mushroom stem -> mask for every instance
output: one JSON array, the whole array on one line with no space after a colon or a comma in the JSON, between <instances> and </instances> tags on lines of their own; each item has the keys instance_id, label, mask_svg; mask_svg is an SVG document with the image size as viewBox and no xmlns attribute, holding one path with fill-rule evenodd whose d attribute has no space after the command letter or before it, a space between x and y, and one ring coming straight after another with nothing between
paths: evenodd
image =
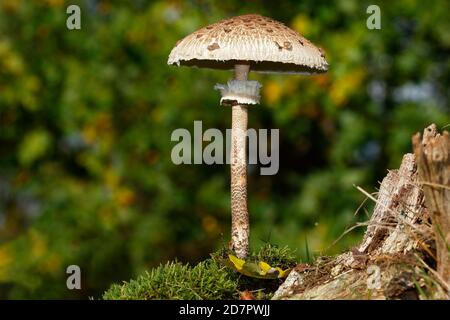
<instances>
[{"instance_id":1,"label":"mushroom stem","mask_svg":"<svg viewBox=\"0 0 450 320\"><path fill-rule=\"evenodd\" d=\"M232 220L231 241L230 248L235 252L237 257L242 258L246 258L249 252L249 216L247 208L247 161L246 154L247 134L248 112L247 106L243 105L234 105L232 108L232 123L230 164L231 166L231 208ZM250 67L249 65L241 64L236 64L234 71L236 80L246 81Z\"/></svg>"}]
</instances>

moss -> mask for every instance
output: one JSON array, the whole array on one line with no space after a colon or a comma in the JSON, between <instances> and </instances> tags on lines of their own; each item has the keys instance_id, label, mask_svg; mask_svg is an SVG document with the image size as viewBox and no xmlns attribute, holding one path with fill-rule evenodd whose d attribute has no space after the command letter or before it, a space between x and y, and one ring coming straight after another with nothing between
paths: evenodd
<instances>
[{"instance_id":1,"label":"moss","mask_svg":"<svg viewBox=\"0 0 450 320\"><path fill-rule=\"evenodd\" d=\"M136 280L132 280L121 285L114 284L103 296L104 299L230 299L235 297L236 289L236 283L228 276L223 267L218 266L211 258L200 263L193 267L176 262L169 262L139 276Z\"/></svg>"},{"instance_id":2,"label":"moss","mask_svg":"<svg viewBox=\"0 0 450 320\"><path fill-rule=\"evenodd\" d=\"M245 277L234 271L220 264L216 258L225 254L227 250L223 249L213 254L210 258L203 261L194 266L177 262L169 262L151 270L133 280L119 284L114 284L104 293L102 298L107 300L114 299L128 300L133 299L205 299L209 300L218 299L239 299L239 291L249 290L254 291L257 298L264 299L269 298L281 283L282 279L264 280ZM292 267L296 264L293 252L286 247L282 248L267 244L257 252L250 255L249 260L260 261L266 261L271 265L286 268Z\"/></svg>"},{"instance_id":3,"label":"moss","mask_svg":"<svg viewBox=\"0 0 450 320\"><path fill-rule=\"evenodd\" d=\"M265 244L256 255L256 261L264 261L273 266L277 266L284 269L294 267L297 263L296 257L293 250L288 248L287 246L283 247L280 247L269 244Z\"/></svg>"}]
</instances>

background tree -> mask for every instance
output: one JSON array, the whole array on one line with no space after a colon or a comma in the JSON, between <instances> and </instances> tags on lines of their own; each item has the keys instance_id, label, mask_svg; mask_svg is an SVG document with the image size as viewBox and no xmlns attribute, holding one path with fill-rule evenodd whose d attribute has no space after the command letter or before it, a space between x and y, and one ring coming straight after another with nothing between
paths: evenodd
<instances>
[{"instance_id":1,"label":"background tree","mask_svg":"<svg viewBox=\"0 0 450 320\"><path fill-rule=\"evenodd\" d=\"M224 108L208 109L218 105L219 96L211 88L211 83L223 83L229 76L228 72L182 69L175 71L166 65L168 53L178 39L202 26L229 16L255 12L282 21L325 49L330 66L328 74L313 77L254 75L263 85L263 103L249 121L249 128L280 128L280 170L276 176L261 176L250 167L249 210L252 214L252 245L258 247L265 241L298 249L299 259L305 259L308 252L336 253L358 242L360 234L355 232L328 248L349 224L367 217L353 215L364 196L352 187L355 183L372 191L388 169L398 167L402 154L410 150L410 135L433 122L440 128L450 123L448 102L450 81L448 1L436 0L432 4L416 1L381 2L382 30L367 30L366 25L368 1L347 0L333 3L318 1L189 1L78 1L82 14L82 30L66 30L66 2L61 0L0 1L0 298L77 298L98 295L113 282L131 278L144 270L170 259L195 262L203 259L225 241L221 235L229 230L228 166L175 165L170 161L171 133L176 128L192 128L194 120L202 120L205 127L230 128L230 110ZM83 272L82 291L68 291L65 285L66 266L78 264Z\"/></svg>"}]
</instances>

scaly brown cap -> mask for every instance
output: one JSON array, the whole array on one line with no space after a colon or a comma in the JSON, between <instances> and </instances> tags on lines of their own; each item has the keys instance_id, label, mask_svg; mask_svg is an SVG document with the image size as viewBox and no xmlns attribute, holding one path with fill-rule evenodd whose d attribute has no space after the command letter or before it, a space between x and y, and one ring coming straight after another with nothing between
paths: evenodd
<instances>
[{"instance_id":1,"label":"scaly brown cap","mask_svg":"<svg viewBox=\"0 0 450 320\"><path fill-rule=\"evenodd\" d=\"M309 74L326 72L328 67L323 51L293 30L281 23L272 19L255 14L249 14L220 21L194 32L178 42L169 55L168 64L192 66L203 68L222 69L226 70L233 69L235 64L243 63L249 63L251 71L273 73Z\"/></svg>"}]
</instances>

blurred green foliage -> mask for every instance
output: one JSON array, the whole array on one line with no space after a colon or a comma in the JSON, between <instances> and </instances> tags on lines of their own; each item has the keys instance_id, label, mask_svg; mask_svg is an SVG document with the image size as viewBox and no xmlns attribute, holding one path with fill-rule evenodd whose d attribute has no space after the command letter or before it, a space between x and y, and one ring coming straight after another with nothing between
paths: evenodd
<instances>
[{"instance_id":1,"label":"blurred green foliage","mask_svg":"<svg viewBox=\"0 0 450 320\"><path fill-rule=\"evenodd\" d=\"M450 122L448 102L450 77L449 1L376 1L381 8L382 30L368 30L366 8L372 1L345 0L333 2L312 0L272 1L267 0L241 1L122 1L0 0L0 298L83 298L100 295L113 282L122 281L170 259L193 263L200 261L230 238L229 169L226 165L175 165L170 161L172 131L177 128L193 129L193 120L202 120L204 128L230 128L231 110L219 106L219 97L213 86L232 77L230 72L168 67L167 56L177 40L203 26L230 16L252 12L272 17L285 23L325 50L330 67L328 74L317 76L250 75L263 84L262 105L251 109L249 117L250 128L280 128L280 172L274 176L259 176L255 169L249 173L249 209L251 216L251 242L254 249L267 242L295 247L299 259L305 259L308 252L335 253L356 243L361 233L353 232L330 248L330 244L350 225L366 215L354 216L355 211L364 198L352 185L357 184L372 192L389 168L397 168L403 154L410 151L410 136L433 121L441 128ZM76 3L82 7L82 29L70 31L66 28L66 6ZM82 290L69 291L66 287L66 266L78 264L82 271Z\"/></svg>"}]
</instances>

